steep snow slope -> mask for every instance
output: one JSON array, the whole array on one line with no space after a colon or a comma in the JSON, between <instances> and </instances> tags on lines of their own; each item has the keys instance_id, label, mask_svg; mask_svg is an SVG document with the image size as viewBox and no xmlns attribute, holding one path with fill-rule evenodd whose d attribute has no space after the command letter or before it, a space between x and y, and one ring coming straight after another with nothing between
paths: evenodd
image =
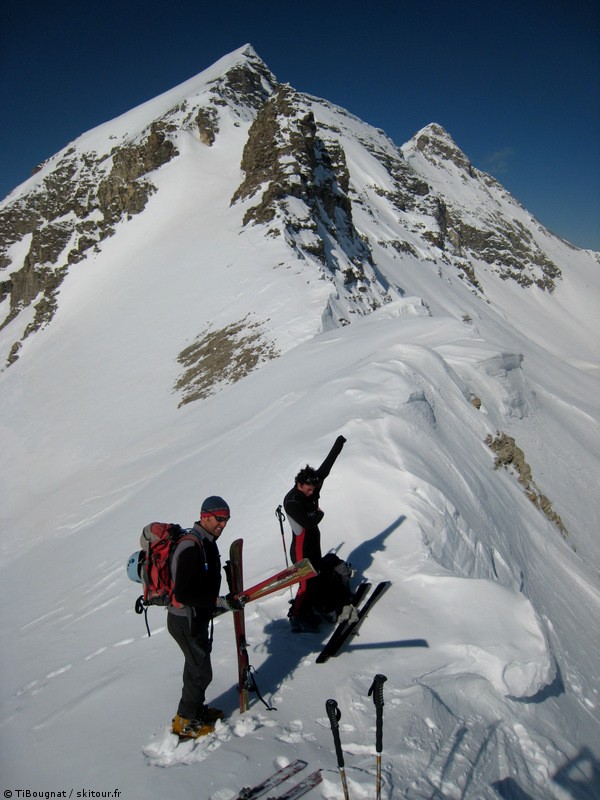
<instances>
[{"instance_id":1,"label":"steep snow slope","mask_svg":"<svg viewBox=\"0 0 600 800\"><path fill-rule=\"evenodd\" d=\"M375 671L386 673L385 795L495 797L493 786L509 780L534 797L562 797L554 777L583 755L588 769L598 736L597 662L586 644L598 634L598 590L590 570L524 496L514 478L495 471L483 439L489 421L470 404L465 384L437 351L466 341L463 325L449 320L405 319L401 304L388 307L364 322L315 338L215 397L182 409L170 424L123 446L119 421L103 426L108 457L54 488L62 503L61 520L48 511L40 545L3 570L3 591L11 611L2 622L2 640L11 642L3 686L3 734L8 782L86 785L158 796L168 790L187 791L200 776L208 798L220 800L296 755L327 769L322 797L337 797L335 768L324 712L326 697L336 696L344 715L343 733L353 794L366 797L372 782L372 708L365 694ZM395 582L355 645L336 660L320 667L313 662L321 637L293 637L285 620L287 593L255 605L247 614L252 657L260 687L279 709L271 714L256 703L245 719L236 717L231 622L222 617L216 626L214 699L233 715L209 741L176 748L161 727L167 723L178 694L180 663L175 646L165 635L161 610L150 613L155 634L149 641L131 606L137 589L125 579L123 566L142 523L156 517L192 522L203 495L221 490L232 504L233 518L222 545L241 534L246 540L248 581L281 567L283 561L274 511L299 464L317 461L340 431L349 441L324 491L325 541L353 563L361 576ZM139 749L144 746L149 764L203 763L199 774L148 772ZM29 533L35 507L10 521ZM488 390L501 394L498 378L484 377ZM575 784L592 778L583 769L570 778ZM481 354L471 336L472 368Z\"/></svg>"}]
</instances>

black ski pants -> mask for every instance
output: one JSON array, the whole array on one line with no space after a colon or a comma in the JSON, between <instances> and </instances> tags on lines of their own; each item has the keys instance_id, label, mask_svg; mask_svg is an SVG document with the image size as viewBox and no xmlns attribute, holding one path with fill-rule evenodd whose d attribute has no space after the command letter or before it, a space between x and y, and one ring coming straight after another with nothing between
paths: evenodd
<instances>
[{"instance_id":1,"label":"black ski pants","mask_svg":"<svg viewBox=\"0 0 600 800\"><path fill-rule=\"evenodd\" d=\"M210 654L210 646L207 623L206 636L200 635L195 630L193 637L189 619L185 616L168 613L167 627L170 634L175 640L184 654L183 684L181 697L177 712L182 717L186 719L200 719L205 702L206 690L212 680L213 675Z\"/></svg>"}]
</instances>

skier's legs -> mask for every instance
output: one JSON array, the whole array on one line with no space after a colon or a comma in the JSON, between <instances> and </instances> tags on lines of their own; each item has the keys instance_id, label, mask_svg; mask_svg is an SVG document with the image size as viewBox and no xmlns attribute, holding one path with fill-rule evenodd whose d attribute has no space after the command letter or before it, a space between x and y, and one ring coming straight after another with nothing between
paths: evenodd
<instances>
[{"instance_id":1,"label":"skier's legs","mask_svg":"<svg viewBox=\"0 0 600 800\"><path fill-rule=\"evenodd\" d=\"M304 579L299 582L296 595L292 605L288 616L298 618L309 610L306 601L306 596L308 580ZM305 530L303 529L300 534L293 534L290 552L292 563L296 563L300 561L304 558Z\"/></svg>"},{"instance_id":2,"label":"skier's legs","mask_svg":"<svg viewBox=\"0 0 600 800\"><path fill-rule=\"evenodd\" d=\"M209 646L203 647L192 635L189 620L185 617L169 613L167 625L169 632L182 650L185 660L183 672L183 687L177 713L185 719L195 719L204 705L206 690L213 678Z\"/></svg>"}]
</instances>

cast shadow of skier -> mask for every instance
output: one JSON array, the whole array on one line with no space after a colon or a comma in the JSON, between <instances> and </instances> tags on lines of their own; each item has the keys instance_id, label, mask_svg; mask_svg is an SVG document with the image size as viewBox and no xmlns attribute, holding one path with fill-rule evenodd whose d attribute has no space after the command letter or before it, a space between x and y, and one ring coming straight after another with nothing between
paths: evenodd
<instances>
[{"instance_id":1,"label":"cast shadow of skier","mask_svg":"<svg viewBox=\"0 0 600 800\"><path fill-rule=\"evenodd\" d=\"M385 542L389 535L399 528L406 519L406 515L401 515L380 533L358 546L351 552L346 560L355 570L360 582L368 579L367 573L374 561L375 552L385 552ZM428 647L427 641L423 639L409 639L364 644L357 644L353 643L347 646L345 650L363 650L370 649L374 650L422 647Z\"/></svg>"},{"instance_id":2,"label":"cast shadow of skier","mask_svg":"<svg viewBox=\"0 0 600 800\"><path fill-rule=\"evenodd\" d=\"M389 525L382 531L371 538L367 540L350 552L348 556L345 560L353 567L356 572L356 577L360 578L359 582L366 579L366 574L369 568L373 565L375 552L376 553L385 551L385 543L388 537L401 526L406 519L406 515L400 515L396 520ZM337 548L339 550L342 545Z\"/></svg>"},{"instance_id":3,"label":"cast shadow of skier","mask_svg":"<svg viewBox=\"0 0 600 800\"><path fill-rule=\"evenodd\" d=\"M262 694L268 700L278 693L284 683L288 684L293 683L295 672L308 653L318 653L335 628L327 624L317 633L295 634L291 632L288 618L273 619L263 627L264 637L263 643L249 642L250 652L250 659L252 663L252 651L262 653L266 652L268 656L256 670L256 682ZM381 532L366 540L352 551L346 559L356 571L352 584L357 586L365 577L368 570L372 565L376 553L385 551L385 541L406 519L406 515L401 515ZM397 647L428 646L424 640L406 640L394 642L383 642L380 647ZM251 693L251 706L255 705L256 695ZM229 692L222 697L229 700ZM336 549L338 551L344 545L340 544Z\"/></svg>"}]
</instances>

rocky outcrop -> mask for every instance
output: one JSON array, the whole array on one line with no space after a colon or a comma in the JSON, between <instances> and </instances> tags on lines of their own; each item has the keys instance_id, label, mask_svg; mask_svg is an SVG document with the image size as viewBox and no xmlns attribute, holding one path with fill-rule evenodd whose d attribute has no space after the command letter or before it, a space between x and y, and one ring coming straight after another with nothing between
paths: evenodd
<instances>
[{"instance_id":1,"label":"rocky outcrop","mask_svg":"<svg viewBox=\"0 0 600 800\"><path fill-rule=\"evenodd\" d=\"M442 172L454 167L466 192L478 189L491 200L486 208L482 207L476 222L471 215L467 220L459 204L451 197L430 197L420 207L430 213L437 223L437 229L426 231L423 235L446 255L452 264L462 270L474 288L482 291L477 275L477 261L483 262L503 280L513 280L526 288L532 285L551 293L562 276L560 268L545 254L536 242L531 230L514 215L506 213L511 205L517 210L524 211L518 203L508 195L493 177L476 169L446 131L439 125L431 124L417 134L406 147L407 152L414 150ZM495 211L498 196L506 198L506 209ZM495 194L495 201L490 192Z\"/></svg>"},{"instance_id":2,"label":"rocky outcrop","mask_svg":"<svg viewBox=\"0 0 600 800\"><path fill-rule=\"evenodd\" d=\"M237 110L260 110L271 95L277 88L278 84L273 75L251 46L248 46L244 52L246 60L233 66L222 76L213 82L211 86L215 103L222 105L229 104Z\"/></svg>"},{"instance_id":3,"label":"rocky outcrop","mask_svg":"<svg viewBox=\"0 0 600 800\"><path fill-rule=\"evenodd\" d=\"M472 164L462 151L457 146L449 134L439 125L432 123L416 135L414 139L417 149L425 154L427 158L433 161L445 161L453 163L460 169L465 171L470 177L474 177L475 171Z\"/></svg>"},{"instance_id":4,"label":"rocky outcrop","mask_svg":"<svg viewBox=\"0 0 600 800\"><path fill-rule=\"evenodd\" d=\"M551 502L538 488L533 478L531 468L525 459L524 453L520 447L516 444L515 439L504 433L498 432L495 437L488 435L485 442L495 455L495 469L504 468L514 472L518 482L522 485L526 495L531 501L556 527L564 538L568 537L568 533L559 515L553 510Z\"/></svg>"},{"instance_id":5,"label":"rocky outcrop","mask_svg":"<svg viewBox=\"0 0 600 800\"><path fill-rule=\"evenodd\" d=\"M105 225L113 226L124 217L129 218L143 210L149 197L155 188L145 176L169 161L179 153L158 123L153 123L147 137L139 144L117 149L112 155L112 167L107 177L99 183L97 195L98 206L104 218Z\"/></svg>"},{"instance_id":6,"label":"rocky outcrop","mask_svg":"<svg viewBox=\"0 0 600 800\"><path fill-rule=\"evenodd\" d=\"M494 268L498 275L504 280L512 279L524 287L535 285L544 290L553 291L557 281L561 276L561 271L541 250L535 243L531 233L517 220L508 221L498 215L493 229L481 229L463 221L459 213L449 210L445 203L440 200L437 205L437 218L440 232L438 246L443 250L449 249L451 253L465 259L474 256ZM473 271L472 282L481 288Z\"/></svg>"},{"instance_id":7,"label":"rocky outcrop","mask_svg":"<svg viewBox=\"0 0 600 800\"><path fill-rule=\"evenodd\" d=\"M216 331L206 331L199 335L196 341L181 352L176 360L185 370L175 384L175 391L182 394L179 407L193 401L209 396L224 386L236 382L250 373L260 364L275 358L279 355L274 346L263 331L263 326L257 322L252 322L247 315L244 319Z\"/></svg>"},{"instance_id":8,"label":"rocky outcrop","mask_svg":"<svg viewBox=\"0 0 600 800\"><path fill-rule=\"evenodd\" d=\"M23 340L49 322L55 314L58 290L70 266L84 259L88 252L113 233L117 224L141 212L155 189L147 176L177 155L177 150L159 123L154 123L140 142L118 147L106 158L93 153L77 154L74 149L67 150L55 167L34 190L0 211L0 265L6 269L11 263L8 253L10 247L27 236L31 237L28 251L20 267L12 271L9 277L0 283L0 299L9 298L8 312L0 324L0 330L8 325L22 310L35 303L34 316L10 351L7 361L9 365L16 360Z\"/></svg>"},{"instance_id":9,"label":"rocky outcrop","mask_svg":"<svg viewBox=\"0 0 600 800\"><path fill-rule=\"evenodd\" d=\"M200 141L208 146L212 146L219 131L218 120L218 114L215 108L210 106L206 106L199 109L195 119L195 123L198 130Z\"/></svg>"},{"instance_id":10,"label":"rocky outcrop","mask_svg":"<svg viewBox=\"0 0 600 800\"><path fill-rule=\"evenodd\" d=\"M243 224L261 224L267 226L271 236L284 236L290 247L302 256L318 262L325 276L335 281L338 288L357 299L356 311L370 310L380 304L385 293L371 293L373 260L368 243L357 232L353 222L351 201L349 195L349 174L344 151L339 141L319 129L313 113L289 86L281 86L259 112L249 131L241 162L244 178L232 199L232 204L247 201ZM305 213L291 210L289 202L292 197L302 202ZM365 297L370 294L370 299L365 307Z\"/></svg>"}]
</instances>

